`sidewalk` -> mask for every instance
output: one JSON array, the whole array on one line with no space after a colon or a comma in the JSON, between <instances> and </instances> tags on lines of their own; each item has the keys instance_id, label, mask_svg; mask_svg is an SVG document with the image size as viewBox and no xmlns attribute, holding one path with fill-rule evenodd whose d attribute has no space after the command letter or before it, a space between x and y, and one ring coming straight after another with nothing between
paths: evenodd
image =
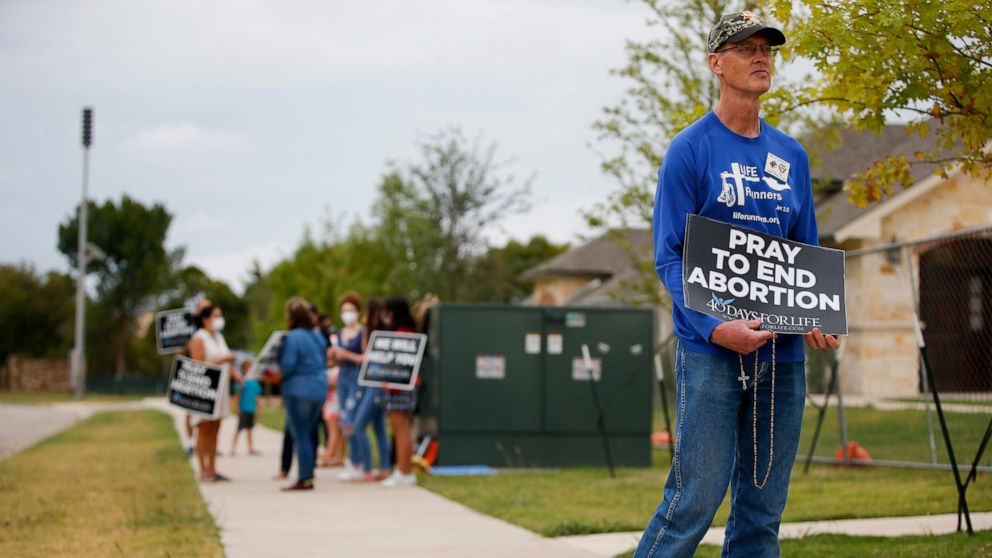
<instances>
[{"instance_id":1,"label":"sidewalk","mask_svg":"<svg viewBox=\"0 0 992 558\"><path fill-rule=\"evenodd\" d=\"M236 417L227 417L221 428L219 448L225 454L218 459L217 469L232 482L200 485L201 491L221 531L221 540L228 558L280 557L405 557L478 557L593 558L599 555L558 540L545 538L524 529L474 511L418 487L388 489L375 484L340 483L335 479L341 469L317 469L316 489L312 492L283 493L278 489L295 479L295 468L289 480L277 481L271 479L278 469L282 434L258 425L254 431L256 449L263 455L247 456L241 439L241 453L233 458L227 455L236 424ZM170 409L164 400L147 400L147 406L172 413L180 436L184 439L183 414Z\"/></svg>"},{"instance_id":2,"label":"sidewalk","mask_svg":"<svg viewBox=\"0 0 992 558\"><path fill-rule=\"evenodd\" d=\"M957 522L956 513L930 516L920 516L783 523L780 528L780 539L796 539L819 534L840 534L854 536L873 536L894 537L912 535L932 535L955 533ZM635 548L641 536L641 532L625 532L582 536L561 537L556 540L569 544L576 548L597 554L603 558L615 556ZM972 512L971 517L975 531L992 529L992 512ZM701 543L722 546L724 539L724 526L710 528Z\"/></svg>"},{"instance_id":3,"label":"sidewalk","mask_svg":"<svg viewBox=\"0 0 992 558\"><path fill-rule=\"evenodd\" d=\"M141 408L141 402L125 403L70 403L30 404L0 404L0 460L29 447L52 435L65 429L99 411L120 409Z\"/></svg>"}]
</instances>

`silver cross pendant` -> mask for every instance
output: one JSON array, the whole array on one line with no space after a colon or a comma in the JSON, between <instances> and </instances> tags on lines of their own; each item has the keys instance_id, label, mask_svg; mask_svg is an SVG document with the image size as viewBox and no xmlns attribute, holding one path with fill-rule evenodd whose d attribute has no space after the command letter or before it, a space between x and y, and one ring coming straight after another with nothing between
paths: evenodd
<instances>
[{"instance_id":1,"label":"silver cross pendant","mask_svg":"<svg viewBox=\"0 0 992 558\"><path fill-rule=\"evenodd\" d=\"M742 389L745 390L747 389L746 383L749 378L750 378L747 374L746 376L744 372L742 369L741 374L738 378L738 380L742 382Z\"/></svg>"}]
</instances>

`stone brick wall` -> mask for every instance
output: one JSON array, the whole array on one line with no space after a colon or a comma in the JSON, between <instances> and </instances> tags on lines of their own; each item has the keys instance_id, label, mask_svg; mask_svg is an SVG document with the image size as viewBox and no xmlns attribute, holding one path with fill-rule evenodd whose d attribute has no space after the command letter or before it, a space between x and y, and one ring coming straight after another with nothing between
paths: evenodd
<instances>
[{"instance_id":1,"label":"stone brick wall","mask_svg":"<svg viewBox=\"0 0 992 558\"><path fill-rule=\"evenodd\" d=\"M32 391L71 393L70 374L68 359L41 359L29 358L10 354L0 371L0 389L4 390L25 392Z\"/></svg>"},{"instance_id":2,"label":"stone brick wall","mask_svg":"<svg viewBox=\"0 0 992 558\"><path fill-rule=\"evenodd\" d=\"M918 287L918 259L904 249L898 262L888 261L885 252L847 259L847 294L849 333L841 365L842 385L845 393L880 398L913 396L919 393L919 358L913 330L913 280ZM895 241L910 241L989 224L992 220L992 183L972 177L955 176L886 217L881 222L881 239L865 239L844 247L848 249L877 247Z\"/></svg>"}]
</instances>

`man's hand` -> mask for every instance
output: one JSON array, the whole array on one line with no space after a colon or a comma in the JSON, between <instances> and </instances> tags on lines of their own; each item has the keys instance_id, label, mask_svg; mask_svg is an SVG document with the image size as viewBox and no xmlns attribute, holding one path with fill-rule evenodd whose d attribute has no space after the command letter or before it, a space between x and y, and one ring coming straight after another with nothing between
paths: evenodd
<instances>
[{"instance_id":1,"label":"man's hand","mask_svg":"<svg viewBox=\"0 0 992 558\"><path fill-rule=\"evenodd\" d=\"M776 334L766 330L760 330L761 319L753 320L737 320L720 323L712 332L710 341L716 344L741 354L750 354L766 344Z\"/></svg>"},{"instance_id":2,"label":"man's hand","mask_svg":"<svg viewBox=\"0 0 992 558\"><path fill-rule=\"evenodd\" d=\"M841 342L831 335L824 335L819 328L814 328L811 332L803 335L804 338L808 346L813 349L820 350L832 349L835 350L839 348Z\"/></svg>"}]
</instances>

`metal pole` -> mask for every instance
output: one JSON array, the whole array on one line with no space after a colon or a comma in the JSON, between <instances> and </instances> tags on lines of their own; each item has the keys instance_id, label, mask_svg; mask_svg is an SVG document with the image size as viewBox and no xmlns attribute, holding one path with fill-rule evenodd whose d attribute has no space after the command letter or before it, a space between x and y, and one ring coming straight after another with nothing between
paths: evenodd
<instances>
[{"instance_id":1,"label":"metal pole","mask_svg":"<svg viewBox=\"0 0 992 558\"><path fill-rule=\"evenodd\" d=\"M922 390L928 433L928 439L932 464L937 464L937 449L931 409L931 400L929 384L925 376L922 361L918 371ZM913 252L909 250L905 250L905 256L907 263L907 268L910 281L911 295L913 302L914 311L919 313L919 291L917 287L914 256Z\"/></svg>"},{"instance_id":2,"label":"metal pole","mask_svg":"<svg viewBox=\"0 0 992 558\"><path fill-rule=\"evenodd\" d=\"M597 387L593 369L593 365L588 345L584 344L581 346L586 369L589 375L589 380L592 393L593 401L597 411L597 423L601 436L604 448L605 455L611 478L616 477L612 454L605 427L604 409L600 406Z\"/></svg>"},{"instance_id":3,"label":"metal pole","mask_svg":"<svg viewBox=\"0 0 992 558\"><path fill-rule=\"evenodd\" d=\"M831 368L831 373L827 391L824 397L823 405L819 410L816 425L804 468L804 474L808 474L812 461L826 413L828 409L830 396L834 393L837 380L837 361L835 360Z\"/></svg>"},{"instance_id":4,"label":"metal pole","mask_svg":"<svg viewBox=\"0 0 992 558\"><path fill-rule=\"evenodd\" d=\"M958 515L958 531L961 531L961 518L963 514L969 536L974 533L966 497L966 488L962 483L960 473L940 400L938 390L934 378L934 373L929 361L918 314L914 311L913 318L917 342L930 387L949 458L959 498Z\"/></svg>"},{"instance_id":5,"label":"metal pole","mask_svg":"<svg viewBox=\"0 0 992 558\"><path fill-rule=\"evenodd\" d=\"M92 108L83 108L83 128L82 132L83 154L82 195L78 217L77 279L75 323L75 345L73 353L73 368L71 376L74 382L75 392L75 399L80 400L85 396L86 372L85 345L85 285L87 257L86 253L88 214L88 185L89 151L92 140L91 132L92 118Z\"/></svg>"}]
</instances>

